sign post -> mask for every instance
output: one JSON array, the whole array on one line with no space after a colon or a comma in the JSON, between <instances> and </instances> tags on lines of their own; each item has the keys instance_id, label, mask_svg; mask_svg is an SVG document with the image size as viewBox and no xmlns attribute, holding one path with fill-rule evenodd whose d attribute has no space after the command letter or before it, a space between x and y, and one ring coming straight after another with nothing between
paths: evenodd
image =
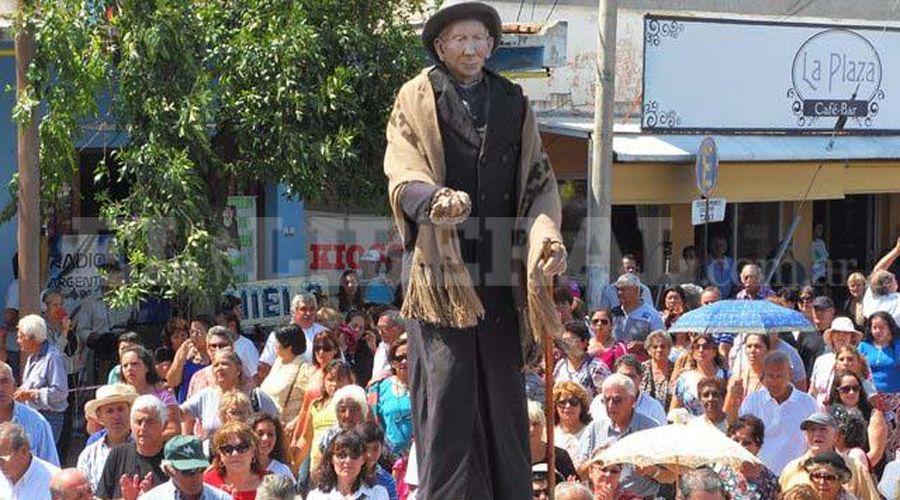
<instances>
[{"instance_id":1,"label":"sign post","mask_svg":"<svg viewBox=\"0 0 900 500\"><path fill-rule=\"evenodd\" d=\"M697 187L704 201L704 221L702 262L708 261L708 226L710 218L710 213L709 194L717 187L719 165L715 140L711 137L705 137L701 142L698 149L695 171L695 178Z\"/></svg>"}]
</instances>

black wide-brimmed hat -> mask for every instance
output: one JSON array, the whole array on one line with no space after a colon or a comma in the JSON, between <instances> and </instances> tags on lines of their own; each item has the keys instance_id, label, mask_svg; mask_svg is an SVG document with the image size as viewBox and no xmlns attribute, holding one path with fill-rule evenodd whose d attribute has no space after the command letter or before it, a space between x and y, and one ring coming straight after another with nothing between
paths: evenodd
<instances>
[{"instance_id":1,"label":"black wide-brimmed hat","mask_svg":"<svg viewBox=\"0 0 900 500\"><path fill-rule=\"evenodd\" d=\"M498 12L492 7L481 2L462 2L442 7L427 20L422 31L422 41L427 51L435 61L440 61L434 49L434 41L446 27L455 22L466 20L477 20L482 22L487 28L494 41L494 52L499 45L502 35L502 23Z\"/></svg>"}]
</instances>

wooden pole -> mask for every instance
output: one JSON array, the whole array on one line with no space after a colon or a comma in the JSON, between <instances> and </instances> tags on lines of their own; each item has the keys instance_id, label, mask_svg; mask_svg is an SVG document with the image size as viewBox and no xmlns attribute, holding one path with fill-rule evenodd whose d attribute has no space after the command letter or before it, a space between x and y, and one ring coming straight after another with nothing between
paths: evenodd
<instances>
[{"instance_id":1,"label":"wooden pole","mask_svg":"<svg viewBox=\"0 0 900 500\"><path fill-rule=\"evenodd\" d=\"M26 123L18 123L17 146L17 156L19 179L17 236L20 297L20 315L39 313L38 300L40 289L40 181L38 135L38 113L36 108ZM17 10L20 14L18 21L19 27L16 33L15 45L17 98L22 99L28 85L27 72L35 53L35 44L33 36L27 29L21 17L25 4L25 0L17 0Z\"/></svg>"},{"instance_id":2,"label":"wooden pole","mask_svg":"<svg viewBox=\"0 0 900 500\"><path fill-rule=\"evenodd\" d=\"M546 438L547 444L546 459L548 471L547 481L549 495L552 500L555 486L555 448L554 439L555 417L555 403L553 395L554 375L553 377L554 365L554 345L553 338L545 338L543 343L544 345L544 366L545 403L544 407L546 424Z\"/></svg>"},{"instance_id":3,"label":"wooden pole","mask_svg":"<svg viewBox=\"0 0 900 500\"><path fill-rule=\"evenodd\" d=\"M611 247L612 168L613 160L613 151L612 147L614 118L617 11L618 0L599 0L597 59L597 70L595 90L594 130L592 136L593 147L592 151L589 176L587 235L588 248L587 261L589 303L590 307L599 307L603 288L610 281Z\"/></svg>"}]
</instances>

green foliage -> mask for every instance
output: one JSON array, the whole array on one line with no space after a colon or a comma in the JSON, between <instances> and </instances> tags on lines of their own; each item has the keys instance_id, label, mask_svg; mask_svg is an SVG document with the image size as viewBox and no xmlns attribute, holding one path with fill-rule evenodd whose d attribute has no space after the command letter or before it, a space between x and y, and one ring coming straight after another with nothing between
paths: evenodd
<instances>
[{"instance_id":1,"label":"green foliage","mask_svg":"<svg viewBox=\"0 0 900 500\"><path fill-rule=\"evenodd\" d=\"M386 123L397 89L422 66L421 49L408 20L422 6L419 0L35 0L25 19L36 34L37 58L30 74L32 87L15 109L18 120L40 110L41 158L45 207L78 170L75 141L84 135L83 124L97 120L113 121L130 136L128 145L115 153L116 171L100 165L95 180L125 182L131 186L125 198L102 197L102 214L116 234L118 249L129 260L129 282L113 291L112 304L131 303L149 295L159 295L201 305L215 299L231 283L232 275L224 251L220 216L230 187L239 190L269 183L284 183L293 196L349 207L382 209L386 196L381 164ZM108 110L97 104L110 95Z\"/></svg>"}]
</instances>

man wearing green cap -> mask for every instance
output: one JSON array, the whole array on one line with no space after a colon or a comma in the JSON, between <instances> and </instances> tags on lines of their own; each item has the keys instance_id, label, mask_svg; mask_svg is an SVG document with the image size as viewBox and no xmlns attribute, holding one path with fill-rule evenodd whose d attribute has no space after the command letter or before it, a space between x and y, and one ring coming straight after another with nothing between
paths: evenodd
<instances>
[{"instance_id":1,"label":"man wearing green cap","mask_svg":"<svg viewBox=\"0 0 900 500\"><path fill-rule=\"evenodd\" d=\"M203 452L201 442L197 437L180 435L172 438L165 445L162 466L165 473L169 476L170 480L152 489L141 497L142 500L226 500L232 497L223 491L203 483L202 476L209 463Z\"/></svg>"}]
</instances>

